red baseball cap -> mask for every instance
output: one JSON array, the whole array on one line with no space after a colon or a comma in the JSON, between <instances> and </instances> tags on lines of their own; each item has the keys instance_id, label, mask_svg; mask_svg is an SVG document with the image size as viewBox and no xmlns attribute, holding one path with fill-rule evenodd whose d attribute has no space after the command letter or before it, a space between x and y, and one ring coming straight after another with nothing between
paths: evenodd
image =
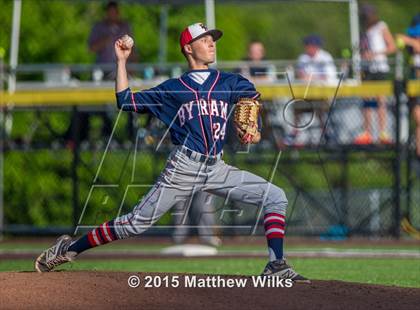
<instances>
[{"instance_id":1,"label":"red baseball cap","mask_svg":"<svg viewBox=\"0 0 420 310\"><path fill-rule=\"evenodd\" d=\"M215 29L208 30L206 26L202 23L195 23L185 28L180 37L180 46L182 51L184 46L205 35L210 35L212 36L214 41L216 41L222 37L223 33L222 31Z\"/></svg>"}]
</instances>

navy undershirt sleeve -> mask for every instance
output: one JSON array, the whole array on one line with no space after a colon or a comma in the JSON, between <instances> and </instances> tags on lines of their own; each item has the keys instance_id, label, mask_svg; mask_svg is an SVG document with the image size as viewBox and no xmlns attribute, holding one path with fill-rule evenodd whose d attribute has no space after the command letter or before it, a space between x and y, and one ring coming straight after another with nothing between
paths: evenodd
<instances>
[{"instance_id":1,"label":"navy undershirt sleeve","mask_svg":"<svg viewBox=\"0 0 420 310\"><path fill-rule=\"evenodd\" d=\"M162 111L162 104L163 102L162 91L158 86L156 87L138 92L132 92L130 88L128 88L120 92L116 93L117 104L118 108L124 111L130 111L140 113L150 113L159 118L161 117Z\"/></svg>"}]
</instances>

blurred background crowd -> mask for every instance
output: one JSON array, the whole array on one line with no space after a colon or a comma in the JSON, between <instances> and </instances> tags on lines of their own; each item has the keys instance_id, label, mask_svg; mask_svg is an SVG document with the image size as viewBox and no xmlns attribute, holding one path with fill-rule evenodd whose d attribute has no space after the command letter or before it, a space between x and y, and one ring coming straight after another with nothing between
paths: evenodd
<instances>
[{"instance_id":1,"label":"blurred background crowd","mask_svg":"<svg viewBox=\"0 0 420 310\"><path fill-rule=\"evenodd\" d=\"M396 62L397 41L406 47L409 78L419 78L419 30L420 17L414 1L397 4L392 2L359 3L359 19L360 45L357 51L361 57L360 67L354 69L353 54L355 50L351 45L346 5L316 1L296 4L288 2L280 4L269 2L259 5L257 17L252 15L252 7L249 3L221 2L221 9L217 13L217 26L225 31L225 37L218 45L218 68L240 73L259 84L289 83L318 84L337 87L340 79L344 81L381 81L394 79ZM76 2L71 4L61 1L38 2L26 1L23 5L19 43L18 71L18 88L49 87L85 87L109 85L114 77L114 57L113 44L118 37L128 34L134 37L136 44L130 60L133 65L130 71L131 78L142 86L153 85L166 78L178 76L186 69L176 45L180 31L193 20L204 20L203 7L186 2L173 5L164 1L152 1L143 5L138 2ZM390 119L390 99L383 96L364 98L360 107L362 115L361 126L354 118L331 132L326 132L325 138L331 142L352 143L359 145L382 144L392 143L394 123ZM320 128L324 125L331 104L314 100L295 104L290 119L291 126L285 126L281 116L274 117L273 122L280 123L279 134L275 133L277 145L298 146L318 143L313 135L299 134L302 124L306 124L305 113L313 110ZM102 133L109 136L113 122L106 112L95 113L80 113L82 141L88 138L91 114L101 116L103 123ZM12 1L3 1L2 24L6 34L11 31ZM0 40L3 51L9 51L10 37L4 35ZM414 120L420 124L418 108L412 104ZM34 85L29 81L42 79L44 83ZM45 64L34 68L27 64ZM417 144L420 144L420 134L417 134ZM415 153L420 157L420 146ZM356 123L357 129L353 129L351 123ZM82 65L94 61L92 66ZM346 110L347 115L356 112ZM312 14L305 14L310 9Z\"/></svg>"}]
</instances>

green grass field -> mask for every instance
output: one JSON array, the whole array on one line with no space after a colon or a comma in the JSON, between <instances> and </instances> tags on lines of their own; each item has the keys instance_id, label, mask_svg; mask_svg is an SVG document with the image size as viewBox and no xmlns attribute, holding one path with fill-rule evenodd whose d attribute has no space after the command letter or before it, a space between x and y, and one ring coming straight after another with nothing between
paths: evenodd
<instances>
[{"instance_id":1,"label":"green grass field","mask_svg":"<svg viewBox=\"0 0 420 310\"><path fill-rule=\"evenodd\" d=\"M401 286L406 287L420 287L420 260L408 259L349 259L321 258L317 259L295 258L289 261L298 271L311 279L328 280L338 280L363 283ZM130 260L80 260L62 267L61 269L70 270L90 270L113 271L144 272L182 273L239 275L256 275L261 272L267 260L261 258L221 259L188 259L152 259ZM33 271L33 261L27 260L1 260L0 265L0 271Z\"/></svg>"},{"instance_id":2,"label":"green grass field","mask_svg":"<svg viewBox=\"0 0 420 310\"><path fill-rule=\"evenodd\" d=\"M407 287L420 287L420 260L412 258L291 258L289 262L294 266L297 271L312 279L327 280L338 280L363 283L402 286ZM120 259L94 260L81 258L73 263L65 265L61 269L70 270L90 270L113 271L143 272L182 273L240 275L255 275L260 274L267 260L263 258L186 258L138 259ZM420 252L419 247L415 244L371 245L362 244L357 246L338 243L332 245L314 244L306 246L298 245L286 246L286 251L323 250L330 250L343 251L347 250L370 251L390 250L397 251ZM116 243L91 250L96 253L125 251L155 254L169 244L132 244ZM49 243L17 243L5 242L0 244L0 251L6 252L15 251L29 251L37 254L47 247ZM5 260L0 260L0 271L33 271L33 261L25 259ZM229 244L221 247L219 251L239 254L245 252L266 250L264 245L255 245L243 244L233 245Z\"/></svg>"}]
</instances>

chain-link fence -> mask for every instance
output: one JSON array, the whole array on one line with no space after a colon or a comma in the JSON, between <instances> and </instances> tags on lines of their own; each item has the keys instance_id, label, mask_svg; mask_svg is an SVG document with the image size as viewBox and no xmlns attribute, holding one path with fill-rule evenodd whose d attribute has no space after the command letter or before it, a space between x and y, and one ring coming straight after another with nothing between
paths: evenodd
<instances>
[{"instance_id":1,"label":"chain-link fence","mask_svg":"<svg viewBox=\"0 0 420 310\"><path fill-rule=\"evenodd\" d=\"M91 106L81 105L62 107L8 107L3 110L4 123L4 175L5 231L16 233L47 233L72 230L75 226L80 230L87 229L131 210L151 187L164 166L171 147L168 137L164 140L166 129L159 121L146 115L119 112L113 104ZM292 126L294 107L287 110L290 98L279 98L264 103L263 141L248 149L238 144L232 127L228 131L228 140L224 156L225 160L233 165L261 176L284 189L289 200L288 219L289 234L297 235L320 235L326 238L339 238L350 235L370 235L383 236L398 233L401 216L406 211L415 226L418 220L418 207L416 196L418 182L413 176L414 170L407 170L410 137L408 133L400 136L402 148L397 151L395 140L395 104L390 96L387 118L391 141L385 144L377 140L370 144L356 144L354 140L360 129L363 115L360 97L345 97L330 103L328 109L320 110L324 115L316 114L315 103L301 113L301 120L309 125L299 130L297 143L290 143L289 132L297 128ZM213 202L215 223L214 227L220 234L249 234L262 232L258 224L260 209L255 206L231 202L223 198L215 198ZM169 213L160 220L158 227L148 230L149 234L167 234L173 230L173 214ZM408 126L409 114L401 113L400 127ZM400 187L396 187L397 170L401 175ZM412 182L405 181L410 174ZM319 115L326 120L322 124ZM290 123L281 117L289 117ZM400 169L395 165L400 160Z\"/></svg>"},{"instance_id":2,"label":"chain-link fence","mask_svg":"<svg viewBox=\"0 0 420 310\"><path fill-rule=\"evenodd\" d=\"M411 110L405 90L394 93L393 82L398 61L393 55L388 60L390 69L382 81L359 83L360 68L369 66L369 62L359 62L354 30L355 22L350 4L356 2L290 1L245 4L239 7L235 0L216 4L216 13L223 11L225 16L216 24L226 31L223 40L218 43L218 68L242 74L254 80L263 95L263 139L259 144L248 149L238 145L231 127L224 155L227 162L268 179L285 190L289 200L288 219L288 232L297 235L321 235L326 238L340 238L350 235L398 235L401 217L407 216L414 227L420 227L418 177L420 166L414 156L415 146ZM95 55L89 43L94 23L105 17L105 2L78 1L69 5L64 1L23 1L19 59L23 65L6 69L5 78L16 76L16 94L2 93L1 131L3 175L4 231L12 233L53 233L86 229L129 211L152 186L164 166L171 147L169 139L162 139L167 131L157 120L144 115L121 113L116 109L112 92L114 65L111 60L95 63ZM120 3L120 17L130 24L138 58L128 65L132 88L147 88L171 77L177 77L187 68L179 51L178 39L180 31L193 20L205 18L204 6L176 0L176 6L158 1L161 6L128 1ZM262 233L258 207L230 202L222 198L213 198L214 230L224 234L243 234ZM331 77L322 77L320 71L304 77L304 61L299 57L305 53L304 37L312 43L322 43L322 49L332 55L325 63L333 68ZM174 214L170 212L161 219L157 227L146 232L153 234L171 233ZM259 61L251 60L249 42L265 45L265 56ZM383 10L383 18L390 21L391 30L399 31L407 26L390 15L388 10ZM4 4L6 34L11 32L12 3ZM250 24L249 16L265 16ZM6 35L0 42L7 49ZM387 5L377 1L378 7Z\"/></svg>"}]
</instances>

